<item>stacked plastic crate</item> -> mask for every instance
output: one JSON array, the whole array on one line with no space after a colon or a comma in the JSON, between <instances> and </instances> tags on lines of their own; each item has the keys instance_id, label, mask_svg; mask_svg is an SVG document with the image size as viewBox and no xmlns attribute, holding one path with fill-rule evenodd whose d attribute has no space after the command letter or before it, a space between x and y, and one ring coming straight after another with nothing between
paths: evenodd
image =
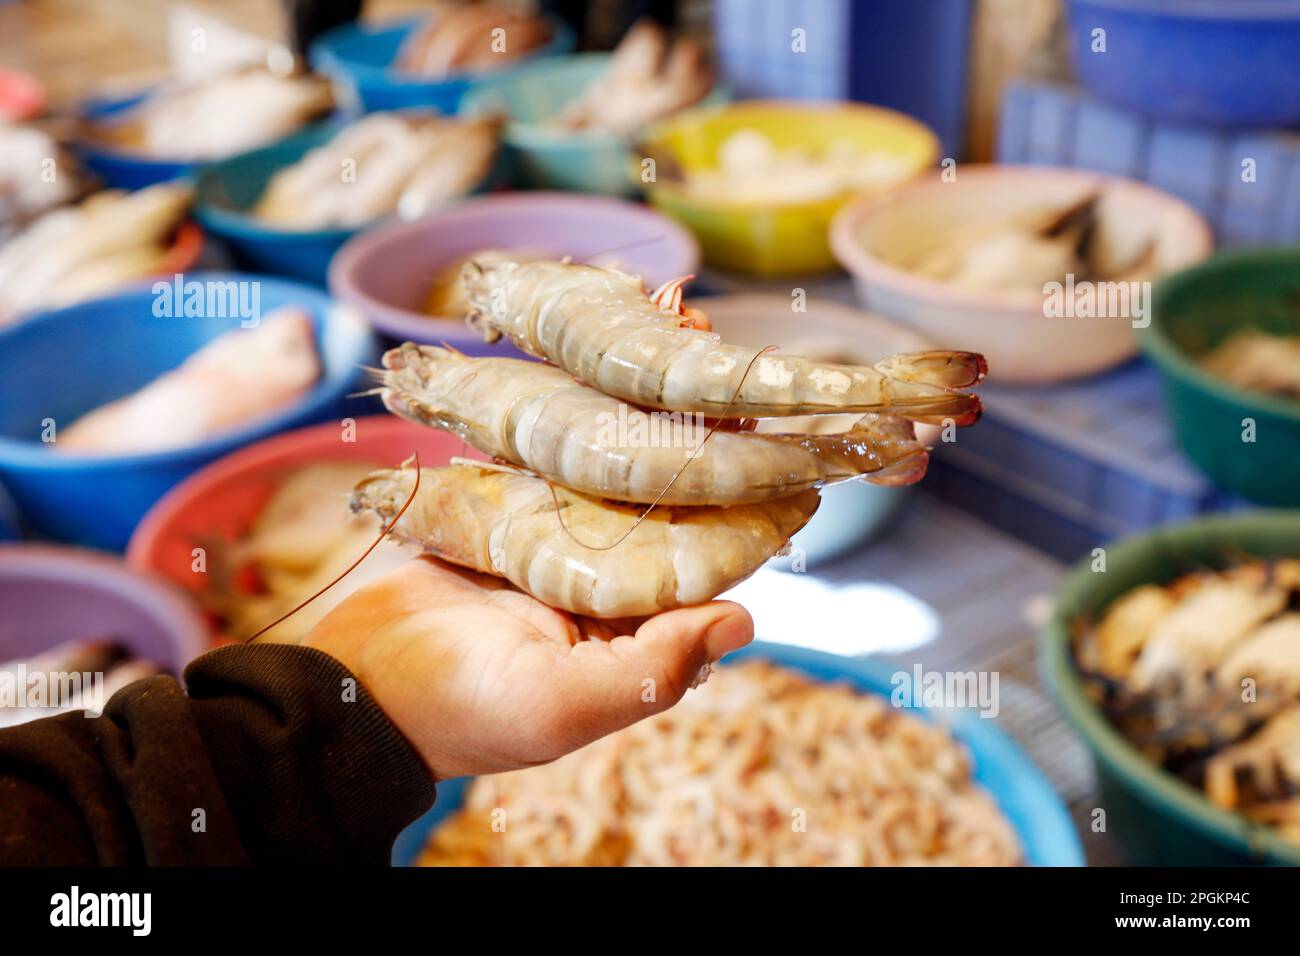
<instances>
[{"instance_id":1,"label":"stacked plastic crate","mask_svg":"<svg viewBox=\"0 0 1300 956\"><path fill-rule=\"evenodd\" d=\"M1300 242L1300 73L1300 3L1245 0L1237 4L1212 4L1196 0L1075 0L1069 6L1075 70L1083 86L1029 79L1012 85L1004 96L998 140L998 161L1078 167L1145 181L1193 204L1213 226L1220 246ZM1238 506L1241 500L1216 488L1184 458L1173 437L1156 371L1140 360L1102 377L1044 389L989 390L987 419L936 458L935 481L943 495L983 511L991 521L1063 557L1072 557L1113 536L1207 511Z\"/></svg>"}]
</instances>

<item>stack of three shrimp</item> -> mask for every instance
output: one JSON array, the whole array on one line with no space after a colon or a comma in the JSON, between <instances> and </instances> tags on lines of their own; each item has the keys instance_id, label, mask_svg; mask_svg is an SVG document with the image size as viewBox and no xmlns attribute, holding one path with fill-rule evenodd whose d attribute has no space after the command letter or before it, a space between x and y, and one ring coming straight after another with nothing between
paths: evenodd
<instances>
[{"instance_id":1,"label":"stack of three shrimp","mask_svg":"<svg viewBox=\"0 0 1300 956\"><path fill-rule=\"evenodd\" d=\"M969 425L981 414L979 397L960 390L978 384L987 370L982 356L969 352L931 351L892 356L870 366L841 365L722 343L696 310L683 309L679 282L648 294L637 276L570 262L469 262L462 277L471 309L469 319L491 341L502 338L549 364L505 358L470 358L450 349L406 343L384 355L379 392L391 413L448 431L493 460L420 470L408 467L374 473L355 488L352 509L377 512L396 537L450 562L507 579L548 606L601 619L638 616L707 601L752 574L811 519L826 484L857 479L889 485L917 482L927 470L928 450L915 436L914 423ZM753 419L860 414L849 430L830 434L755 432Z\"/></svg>"}]
</instances>

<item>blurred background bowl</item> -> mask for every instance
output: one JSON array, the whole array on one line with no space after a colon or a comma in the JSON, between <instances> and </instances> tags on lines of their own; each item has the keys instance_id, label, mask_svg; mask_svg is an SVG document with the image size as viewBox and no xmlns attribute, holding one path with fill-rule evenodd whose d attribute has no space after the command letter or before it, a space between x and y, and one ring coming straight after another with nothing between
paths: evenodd
<instances>
[{"instance_id":1,"label":"blurred background bowl","mask_svg":"<svg viewBox=\"0 0 1300 956\"><path fill-rule=\"evenodd\" d=\"M328 267L335 253L348 239L384 220L379 219L359 226L311 230L282 228L262 222L250 213L273 176L302 158L307 152L330 141L346 124L336 122L319 125L278 143L210 164L196 178L195 216L209 233L224 241L238 267L303 280L323 287L327 281ZM495 170L486 175L475 191L486 188L498 175Z\"/></svg>"},{"instance_id":2,"label":"blurred background bowl","mask_svg":"<svg viewBox=\"0 0 1300 956\"><path fill-rule=\"evenodd\" d=\"M0 542L17 541L21 536L21 517L16 504L3 485L0 485Z\"/></svg>"},{"instance_id":3,"label":"blurred background bowl","mask_svg":"<svg viewBox=\"0 0 1300 956\"><path fill-rule=\"evenodd\" d=\"M899 265L946 232L1046 206L1068 203L1090 188L1102 189L1099 214L1103 229L1152 231L1156 273L1168 273L1205 259L1213 249L1213 237L1204 219L1188 204L1144 184L1074 169L1005 165L962 166L953 182L934 175L904 186L884 197L857 199L837 216L831 231L837 259L852 276L859 300L869 309L918 329L938 347L979 351L987 357L992 378L998 382L1045 383L1097 373L1128 360L1139 350L1129 317L1100 318L1047 317L1042 290L1011 291L968 289L915 274Z\"/></svg>"},{"instance_id":4,"label":"blurred background bowl","mask_svg":"<svg viewBox=\"0 0 1300 956\"><path fill-rule=\"evenodd\" d=\"M553 37L548 44L500 71L458 74L441 80L431 80L401 73L391 67L408 35L423 23L424 17L377 25L347 24L336 28L319 37L311 46L310 57L313 68L334 80L338 100L351 110L365 112L412 107L430 107L451 115L460 108L463 97L490 77L498 77L538 57L566 54L574 47L575 37L567 25L552 20Z\"/></svg>"},{"instance_id":5,"label":"blurred background bowl","mask_svg":"<svg viewBox=\"0 0 1300 956\"><path fill-rule=\"evenodd\" d=\"M639 193L639 186L633 176L633 152L629 138L612 132L575 130L552 127L546 124L607 70L612 56L607 53L587 53L558 58L549 58L517 69L504 78L486 80L481 88L465 97L464 112L476 114L502 113L507 117L504 138L512 181L516 186L624 196ZM723 103L728 96L719 86L702 102Z\"/></svg>"},{"instance_id":6,"label":"blurred background bowl","mask_svg":"<svg viewBox=\"0 0 1300 956\"><path fill-rule=\"evenodd\" d=\"M1237 330L1255 329L1281 335L1300 336L1300 247L1226 252L1201 265L1169 277L1156 288L1152 322L1138 337L1146 354L1160 371L1177 438L1189 457L1216 482L1260 503L1300 507L1300 400L1248 390L1210 373L1199 365L1199 357ZM1255 423L1255 442L1243 443L1243 430L1248 419Z\"/></svg>"},{"instance_id":7,"label":"blurred background bowl","mask_svg":"<svg viewBox=\"0 0 1300 956\"><path fill-rule=\"evenodd\" d=\"M384 226L355 237L340 250L329 271L329 289L342 301L353 305L385 336L392 340L450 345L470 355L519 355L503 343L485 345L481 334L467 327L463 316L433 317L425 311L430 289L440 276L470 255L490 248L549 254L554 259L568 254L578 261L616 262L619 268L642 276L649 288L699 269L699 249L689 232L667 218L640 205L611 198L543 192L487 196L469 200L449 210L415 222Z\"/></svg>"},{"instance_id":8,"label":"blurred background bowl","mask_svg":"<svg viewBox=\"0 0 1300 956\"><path fill-rule=\"evenodd\" d=\"M834 214L855 194L854 190L820 200L740 202L689 193L671 176L672 167L685 174L717 166L719 148L731 135L748 129L760 133L780 151L797 149L819 152L844 141L863 151L879 151L903 157L916 173L936 164L940 146L934 134L917 120L892 110L860 104L789 101L750 101L725 106L696 108L668 119L650 130L640 152L657 160L656 180L644 186L649 202L687 225L699 238L707 264L756 276L820 273L836 267L827 235Z\"/></svg>"},{"instance_id":9,"label":"blurred background bowl","mask_svg":"<svg viewBox=\"0 0 1300 956\"><path fill-rule=\"evenodd\" d=\"M1241 865L1251 863L1300 865L1300 847L1282 840L1273 830L1215 806L1199 790L1146 759L1089 699L1071 650L1070 631L1076 619L1095 620L1115 599L1144 584L1163 584L1189 571L1240 560L1244 556L1300 556L1300 512L1260 511L1248 514L1210 517L1132 537L1107 547L1105 574L1093 571L1091 556L1078 564L1064 583L1052 618L1039 638L1039 668L1066 720L1082 738L1094 757L1100 784L1099 806L1106 807L1107 828L1134 863L1153 865Z\"/></svg>"},{"instance_id":10,"label":"blurred background bowl","mask_svg":"<svg viewBox=\"0 0 1300 956\"><path fill-rule=\"evenodd\" d=\"M1229 4L1212 0L1069 0L1075 71L1082 85L1105 101L1169 122L1204 126L1257 127L1288 127L1300 124L1300 5L1290 0L1235 0ZM1094 51L1095 30L1104 30L1105 50Z\"/></svg>"},{"instance_id":11,"label":"blurred background bowl","mask_svg":"<svg viewBox=\"0 0 1300 956\"><path fill-rule=\"evenodd\" d=\"M82 136L73 142L73 151L82 164L108 187L135 190L151 185L194 175L201 166L203 161L149 156L142 152L128 151L86 136ZM152 91L147 90L129 96L91 99L82 105L81 112L83 119L90 121L107 121L146 100Z\"/></svg>"},{"instance_id":12,"label":"blurred background bowl","mask_svg":"<svg viewBox=\"0 0 1300 956\"><path fill-rule=\"evenodd\" d=\"M284 305L301 305L314 317L323 375L309 392L284 409L193 445L164 451L124 455L57 454L39 439L45 418L66 425L85 412L133 392L175 367L214 337L239 326L239 318L201 317L155 318L151 312L155 297L149 284L38 316L0 333L0 365L8 371L0 381L0 478L17 502L26 522L39 534L109 549L123 548L139 517L171 486L202 465L249 442L301 424L341 417L348 407L345 397L359 385L360 367L375 360L373 335L353 314L336 306L324 293L301 284L238 273L190 273L186 280L259 282L262 314Z\"/></svg>"},{"instance_id":13,"label":"blurred background bowl","mask_svg":"<svg viewBox=\"0 0 1300 956\"><path fill-rule=\"evenodd\" d=\"M322 124L275 144L212 163L196 175L195 216L207 231L224 242L236 266L245 269L298 279L324 286L330 259L343 243L358 232L358 227L315 230L293 230L274 227L263 223L249 213L275 173L299 160L310 150L328 141L340 128L340 124Z\"/></svg>"},{"instance_id":14,"label":"blurred background bowl","mask_svg":"<svg viewBox=\"0 0 1300 956\"><path fill-rule=\"evenodd\" d=\"M910 707L926 720L943 724L967 749L972 759L974 780L988 792L1017 833L1027 864L1037 866L1083 866L1084 854L1070 817L1052 786L1026 755L990 721L968 711L938 712ZM784 644L757 642L725 657L722 667L748 659L762 659L794 670L811 679L829 683L843 683L862 693L890 696L896 665L860 658L851 658ZM412 866L433 830L461 807L471 777L439 782L436 807L405 829L394 843L392 863L399 866Z\"/></svg>"},{"instance_id":15,"label":"blurred background bowl","mask_svg":"<svg viewBox=\"0 0 1300 956\"><path fill-rule=\"evenodd\" d=\"M189 476L154 504L133 532L125 555L129 566L165 578L189 593L199 593L211 585L210 576L193 572L192 548L219 542L234 542L244 537L281 482L299 468L328 461L372 461L381 467L395 467L418 452L421 467L443 467L452 456L481 457L473 449L465 450L460 440L443 431L410 423L387 414L356 418L351 441L345 441L339 423L326 423L271 437L223 457ZM339 520L344 523L350 517L346 502L339 500Z\"/></svg>"},{"instance_id":16,"label":"blurred background bowl","mask_svg":"<svg viewBox=\"0 0 1300 956\"><path fill-rule=\"evenodd\" d=\"M34 76L27 72L6 68L0 68L0 118L16 122L32 119L40 115L47 106L48 98L44 85Z\"/></svg>"},{"instance_id":17,"label":"blurred background bowl","mask_svg":"<svg viewBox=\"0 0 1300 956\"><path fill-rule=\"evenodd\" d=\"M754 347L779 346L783 352L834 361L869 365L891 354L928 349L929 343L914 331L889 322L875 315L829 301L807 300L805 313L793 312L791 296L775 294L706 297L693 299L691 303L705 311L717 332L729 343ZM912 490L908 487L887 487L852 480L823 488L822 502L812 520L793 537L791 555L772 559L775 567L797 567L796 560L802 558L808 566L827 561L868 541L881 531ZM938 429L932 426L918 426L922 440L932 445L937 441Z\"/></svg>"},{"instance_id":18,"label":"blurred background bowl","mask_svg":"<svg viewBox=\"0 0 1300 956\"><path fill-rule=\"evenodd\" d=\"M30 544L0 546L0 608L0 662L29 658L66 642L114 640L138 657L175 673L208 647L207 626L201 614L173 588L154 577L129 570L115 557L77 548Z\"/></svg>"}]
</instances>

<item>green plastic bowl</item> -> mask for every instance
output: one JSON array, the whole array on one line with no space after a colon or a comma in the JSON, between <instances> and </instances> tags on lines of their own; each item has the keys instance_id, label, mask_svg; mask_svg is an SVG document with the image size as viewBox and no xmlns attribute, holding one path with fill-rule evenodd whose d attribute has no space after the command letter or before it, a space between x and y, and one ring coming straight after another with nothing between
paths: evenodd
<instances>
[{"instance_id":1,"label":"green plastic bowl","mask_svg":"<svg viewBox=\"0 0 1300 956\"><path fill-rule=\"evenodd\" d=\"M507 76L487 80L477 91L467 96L461 111L467 114L504 113L508 119L503 138L514 185L530 188L584 192L616 196L634 195L640 190L632 175L634 164L630 138L607 132L592 132L557 129L545 124L596 80L608 67L611 57L609 53L590 53L543 60L510 72ZM723 103L728 98L724 90L716 87L703 103Z\"/></svg>"},{"instance_id":2,"label":"green plastic bowl","mask_svg":"<svg viewBox=\"0 0 1300 956\"><path fill-rule=\"evenodd\" d=\"M1300 507L1300 402L1242 389L1202 370L1197 358L1238 328L1253 326L1272 333L1300 334L1300 247L1222 253L1207 262L1176 274L1157 285L1153 299L1151 324L1138 335L1144 351L1160 370L1178 438L1189 457L1216 482L1260 503ZM1246 418L1255 422L1255 442L1242 442Z\"/></svg>"},{"instance_id":3,"label":"green plastic bowl","mask_svg":"<svg viewBox=\"0 0 1300 956\"><path fill-rule=\"evenodd\" d=\"M1144 583L1163 583L1197 567L1217 564L1245 554L1261 557L1300 556L1300 512L1260 511L1211 517L1133 537L1107 547L1105 573L1091 571L1091 558L1082 562L1070 573L1060 594L1054 614L1039 638L1039 666L1064 716L1083 739L1095 758L1101 791L1098 807L1106 812L1106 831L1116 838L1134 862L1151 865L1183 865L1300 864L1300 847L1282 840L1273 830L1215 806L1197 789L1144 758L1088 698L1071 653L1069 627L1077 618L1096 618L1114 600Z\"/></svg>"}]
</instances>

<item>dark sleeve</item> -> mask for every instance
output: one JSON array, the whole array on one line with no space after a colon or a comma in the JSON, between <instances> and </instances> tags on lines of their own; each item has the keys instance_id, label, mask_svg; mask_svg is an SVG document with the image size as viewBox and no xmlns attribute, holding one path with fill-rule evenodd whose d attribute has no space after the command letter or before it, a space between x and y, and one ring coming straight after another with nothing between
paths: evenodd
<instances>
[{"instance_id":1,"label":"dark sleeve","mask_svg":"<svg viewBox=\"0 0 1300 956\"><path fill-rule=\"evenodd\" d=\"M113 696L98 719L72 712L0 731L0 865L96 865L387 864L394 837L433 803L434 783L423 761L346 668L323 652L285 644L220 648L194 661L184 673L189 697L172 677L154 677L136 682Z\"/></svg>"}]
</instances>

